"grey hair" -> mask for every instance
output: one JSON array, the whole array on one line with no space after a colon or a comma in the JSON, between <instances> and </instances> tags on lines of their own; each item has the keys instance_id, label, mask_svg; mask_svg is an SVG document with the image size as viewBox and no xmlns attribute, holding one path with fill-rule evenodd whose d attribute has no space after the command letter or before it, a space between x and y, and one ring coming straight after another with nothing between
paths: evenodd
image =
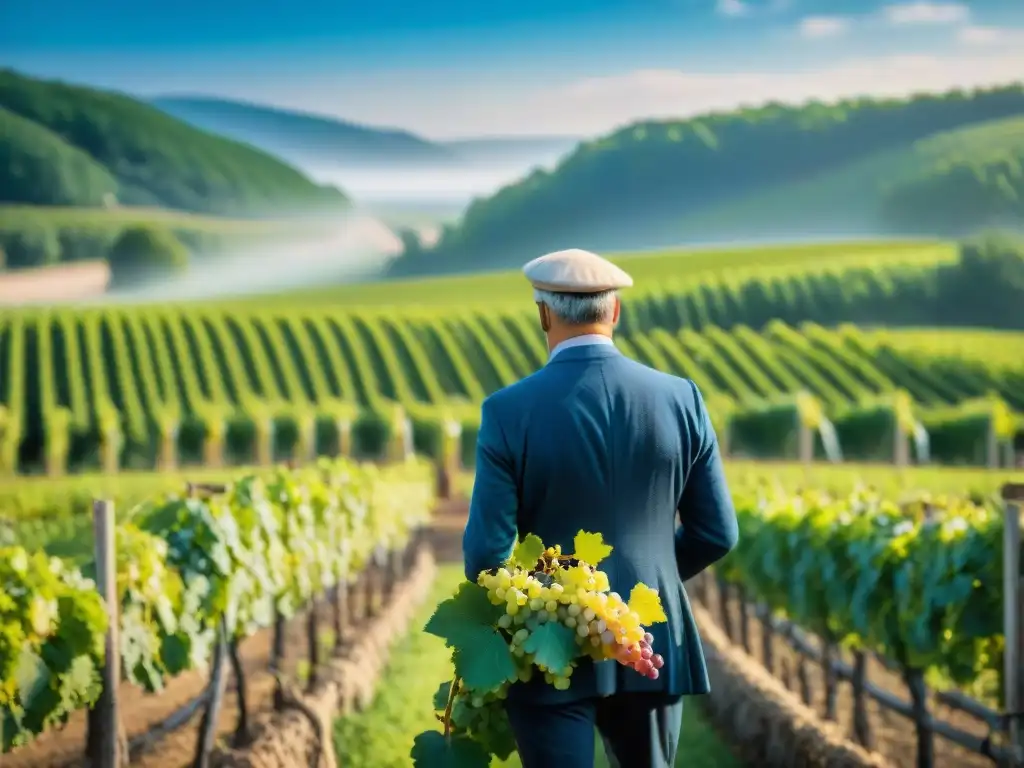
<instances>
[{"instance_id":1,"label":"grey hair","mask_svg":"<svg viewBox=\"0 0 1024 768\"><path fill-rule=\"evenodd\" d=\"M536 302L544 304L559 318L564 322L571 325L582 325L611 322L614 314L617 291L612 290L596 293L579 293L553 292L534 288L534 298Z\"/></svg>"}]
</instances>

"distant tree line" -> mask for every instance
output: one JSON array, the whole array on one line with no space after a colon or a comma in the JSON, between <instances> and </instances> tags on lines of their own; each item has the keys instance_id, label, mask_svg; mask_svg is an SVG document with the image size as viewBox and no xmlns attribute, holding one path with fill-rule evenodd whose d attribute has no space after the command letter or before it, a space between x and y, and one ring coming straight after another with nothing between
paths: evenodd
<instances>
[{"instance_id":1,"label":"distant tree line","mask_svg":"<svg viewBox=\"0 0 1024 768\"><path fill-rule=\"evenodd\" d=\"M181 224L162 224L154 222L136 224L113 221L109 223L89 225L68 224L60 215L48 216L27 216L20 222L0 221L0 252L5 255L0 260L0 269L28 269L82 261L107 260L115 244L127 229L140 227L153 231L166 231L189 253L206 255L218 253L231 248L239 248L261 239L261 232L236 231L211 231L198 227L190 228Z\"/></svg>"}]
</instances>

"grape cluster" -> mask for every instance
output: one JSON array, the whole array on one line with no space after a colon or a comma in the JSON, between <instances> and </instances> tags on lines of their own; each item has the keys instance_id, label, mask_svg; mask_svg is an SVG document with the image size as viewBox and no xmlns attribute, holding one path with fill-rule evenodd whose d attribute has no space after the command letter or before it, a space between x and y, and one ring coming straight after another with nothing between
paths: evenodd
<instances>
[{"instance_id":1,"label":"grape cluster","mask_svg":"<svg viewBox=\"0 0 1024 768\"><path fill-rule=\"evenodd\" d=\"M508 688L507 684L494 691L483 692L471 691L461 684L454 699L451 715L451 722L454 727L471 733L477 741L484 745L488 752L500 755L506 758L516 748L509 720L503 704Z\"/></svg>"},{"instance_id":2,"label":"grape cluster","mask_svg":"<svg viewBox=\"0 0 1024 768\"><path fill-rule=\"evenodd\" d=\"M653 680L657 680L665 661L662 656L654 653L652 647L653 637L650 633L646 633L641 641L634 646L616 648L617 654L615 658L621 663L632 668L637 672Z\"/></svg>"},{"instance_id":3,"label":"grape cluster","mask_svg":"<svg viewBox=\"0 0 1024 768\"><path fill-rule=\"evenodd\" d=\"M505 607L497 625L507 633L520 680L529 680L535 665L543 672L546 682L561 690L567 690L576 661L561 669L547 669L534 661L524 647L533 632L544 623L558 622L573 630L582 655L598 660L613 659L652 679L657 679L664 662L661 656L654 654L651 646L653 638L641 625L639 617L617 593L611 592L608 578L605 573L575 558L563 556L559 546L546 548L532 569L511 565L481 573L478 583L485 588L492 604Z\"/></svg>"}]
</instances>

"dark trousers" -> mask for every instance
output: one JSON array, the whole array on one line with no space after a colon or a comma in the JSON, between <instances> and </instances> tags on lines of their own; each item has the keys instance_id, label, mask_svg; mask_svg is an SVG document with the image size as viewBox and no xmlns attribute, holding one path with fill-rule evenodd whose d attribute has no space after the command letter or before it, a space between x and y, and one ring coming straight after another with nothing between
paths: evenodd
<instances>
[{"instance_id":1,"label":"dark trousers","mask_svg":"<svg viewBox=\"0 0 1024 768\"><path fill-rule=\"evenodd\" d=\"M611 696L586 699L566 704L540 705L519 701L506 701L506 708L524 768L593 768L595 756L595 727L602 737L610 762L623 768L671 768L675 761L680 732L683 704L682 697L668 697L662 694L638 693L622 693Z\"/></svg>"}]
</instances>

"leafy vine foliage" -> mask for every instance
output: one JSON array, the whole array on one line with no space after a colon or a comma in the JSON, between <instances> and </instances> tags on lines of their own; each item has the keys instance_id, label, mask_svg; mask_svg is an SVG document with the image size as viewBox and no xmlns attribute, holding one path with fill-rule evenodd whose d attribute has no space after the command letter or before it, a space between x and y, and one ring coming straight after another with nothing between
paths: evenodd
<instances>
[{"instance_id":1,"label":"leafy vine foliage","mask_svg":"<svg viewBox=\"0 0 1024 768\"><path fill-rule=\"evenodd\" d=\"M721 574L781 614L834 643L879 653L906 669L927 672L964 686L997 679L1003 653L1001 563L1003 525L996 506L948 496L924 495L908 499L901 505L867 488L837 497L817 490L798 494L764 490L737 498L741 544L723 563Z\"/></svg>"},{"instance_id":2,"label":"leafy vine foliage","mask_svg":"<svg viewBox=\"0 0 1024 768\"><path fill-rule=\"evenodd\" d=\"M152 692L161 690L169 678L188 670L205 667L211 658L217 628L222 620L232 638L240 639L272 624L276 612L288 619L324 589L352 580L376 553L405 547L412 532L427 521L433 493L428 467L418 463L386 469L326 459L314 467L243 476L222 494L203 499L168 496L143 504L117 526L116 537L122 679ZM97 700L109 612L94 587L94 563L79 570L41 554L30 555L21 547L0 547L0 719L3 753L19 746Z\"/></svg>"},{"instance_id":3,"label":"leafy vine foliage","mask_svg":"<svg viewBox=\"0 0 1024 768\"><path fill-rule=\"evenodd\" d=\"M563 555L559 546L546 548L540 538L531 534L523 537L504 566L480 574L477 583L462 582L454 596L440 603L424 630L443 639L451 649L455 678L437 690L433 703L445 731L426 731L417 736L410 754L416 768L447 766L454 768L485 768L493 755L504 761L516 748L503 703L510 686L542 673L546 682L563 691L569 687L571 675L581 659L615 660L655 680L664 661L651 649L652 638L643 625L667 621L657 592L642 584L635 585L627 602L610 590L609 577L595 566L613 551L600 534L580 531L574 539L575 554Z\"/></svg>"}]
</instances>

